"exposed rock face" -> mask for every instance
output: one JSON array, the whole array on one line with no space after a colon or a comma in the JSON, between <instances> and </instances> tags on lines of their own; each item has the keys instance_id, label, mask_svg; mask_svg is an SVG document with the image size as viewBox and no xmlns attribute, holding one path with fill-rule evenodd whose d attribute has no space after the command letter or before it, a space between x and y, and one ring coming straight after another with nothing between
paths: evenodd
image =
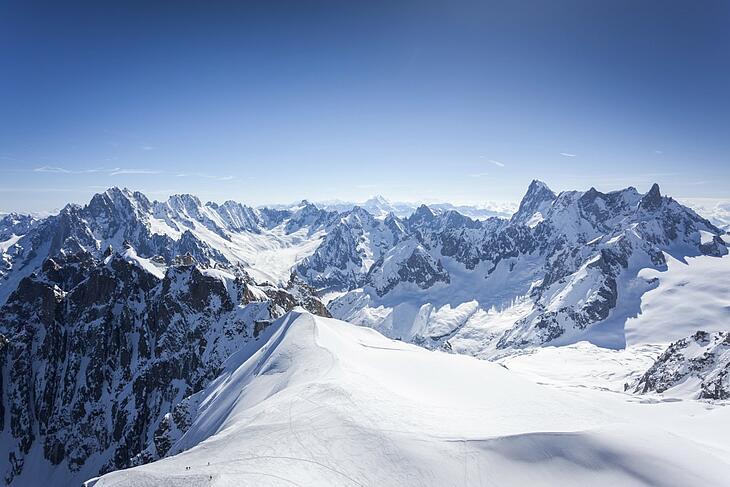
<instances>
[{"instance_id":1,"label":"exposed rock face","mask_svg":"<svg viewBox=\"0 0 730 487\"><path fill-rule=\"evenodd\" d=\"M722 332L710 333L699 331L693 335L677 341L671 344L634 386L634 392L644 394L652 392L661 393L671 393L681 389L681 393L699 399L730 400L730 332Z\"/></svg>"},{"instance_id":2,"label":"exposed rock face","mask_svg":"<svg viewBox=\"0 0 730 487\"><path fill-rule=\"evenodd\" d=\"M315 289L302 280L295 272L293 272L285 289L288 294L296 301L297 305L301 305L306 309L317 315L327 317L332 317L326 306L318 299Z\"/></svg>"},{"instance_id":3,"label":"exposed rock face","mask_svg":"<svg viewBox=\"0 0 730 487\"><path fill-rule=\"evenodd\" d=\"M362 208L356 207L342 215L338 221L332 225L330 230L314 254L302 261L297 267L297 272L316 288L353 289L360 286L373 263L396 244L405 238L406 232L404 226L400 220L391 215L382 220L378 220Z\"/></svg>"},{"instance_id":4,"label":"exposed rock face","mask_svg":"<svg viewBox=\"0 0 730 487\"><path fill-rule=\"evenodd\" d=\"M0 218L0 242L6 241L15 235L16 236L21 236L27 233L38 224L39 220L29 215L25 215L16 213L10 213Z\"/></svg>"},{"instance_id":5,"label":"exposed rock face","mask_svg":"<svg viewBox=\"0 0 730 487\"><path fill-rule=\"evenodd\" d=\"M659 209L662 204L662 196L658 184L654 183L647 194L643 196L640 202L640 207L645 210L650 211Z\"/></svg>"},{"instance_id":6,"label":"exposed rock face","mask_svg":"<svg viewBox=\"0 0 730 487\"><path fill-rule=\"evenodd\" d=\"M62 254L45 261L39 271L21 280L0 312L0 330L3 346L0 350L0 376L4 377L0 406L7 414L0 414L0 428L10 441L3 443L3 458L9 461L0 467L8 483L23 472L27 456L37 445L44 460L53 465L65 464L71 472L85 472L86 477L163 456L169 447L169 430L185 431L185 400L215 378L226 358L256 336L256 327L276 319L295 306L303 306L312 312L328 315L325 307L311 293L311 288L293 278L287 289L256 285L243 273L235 274L188 265L169 267L161 279L133 260L124 254L111 253L101 262L88 253Z\"/></svg>"},{"instance_id":7,"label":"exposed rock face","mask_svg":"<svg viewBox=\"0 0 730 487\"><path fill-rule=\"evenodd\" d=\"M300 207L291 214L285 226L285 232L292 233L304 229L310 234L322 229L326 228L334 222L338 218L338 213L321 209L315 205L303 199Z\"/></svg>"},{"instance_id":8,"label":"exposed rock face","mask_svg":"<svg viewBox=\"0 0 730 487\"><path fill-rule=\"evenodd\" d=\"M73 254L84 251L98 258L107 247L121 248L123 242L128 242L141 255L147 257L157 256L169 264L173 263L176 256L189 253L200 263L210 266L214 263L227 263L227 259L219 252L184 228L180 229L180 238L174 239L169 236L153 232L149 221L153 214L163 215L171 225L179 226L169 217L171 210L169 203L152 203L141 193L113 187L105 192L95 195L87 206L68 205L58 214L41 221L27 232L6 254L8 262L4 271L0 268L0 305L4 302L22 277L29 275L36 270L46 258L55 256L60 253ZM178 211L178 221L185 221L187 213L182 213L181 207L175 207Z\"/></svg>"},{"instance_id":9,"label":"exposed rock face","mask_svg":"<svg viewBox=\"0 0 730 487\"><path fill-rule=\"evenodd\" d=\"M437 261L420 245L408 240L379 259L372 267L365 279L367 285L373 287L379 296L383 296L389 292L396 286L402 283L412 283L422 289L427 289L438 282L449 283L449 275L444 269L440 261Z\"/></svg>"},{"instance_id":10,"label":"exposed rock face","mask_svg":"<svg viewBox=\"0 0 730 487\"><path fill-rule=\"evenodd\" d=\"M405 271L401 277L386 278L393 283L388 290L395 287L399 279L403 282L420 282L419 287L427 288L435 283L448 281L448 276L437 261L440 255L452 257L471 269L480 261L480 245L490 233L504 225L505 221L494 217L484 221L473 220L454 211L435 212L425 205L421 205L408 219L401 219L391 214L378 220L359 206L345 213L330 229L322 244L313 255L303 260L297 268L299 274L317 288L329 288L339 290L349 290L373 284L371 277L382 273L382 262L388 255L403 254L402 248L408 248L409 255L419 244L430 256L419 254L414 256L413 267L433 267L433 280L425 277L420 279Z\"/></svg>"}]
</instances>

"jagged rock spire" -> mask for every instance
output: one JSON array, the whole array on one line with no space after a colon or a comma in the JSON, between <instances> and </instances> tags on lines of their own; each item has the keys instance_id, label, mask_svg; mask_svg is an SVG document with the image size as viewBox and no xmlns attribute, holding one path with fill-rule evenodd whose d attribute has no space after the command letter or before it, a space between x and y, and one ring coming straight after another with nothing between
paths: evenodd
<instances>
[{"instance_id":1,"label":"jagged rock spire","mask_svg":"<svg viewBox=\"0 0 730 487\"><path fill-rule=\"evenodd\" d=\"M658 183L654 183L649 191L643 197L640 202L641 208L648 210L654 210L660 207L662 202L662 197Z\"/></svg>"}]
</instances>

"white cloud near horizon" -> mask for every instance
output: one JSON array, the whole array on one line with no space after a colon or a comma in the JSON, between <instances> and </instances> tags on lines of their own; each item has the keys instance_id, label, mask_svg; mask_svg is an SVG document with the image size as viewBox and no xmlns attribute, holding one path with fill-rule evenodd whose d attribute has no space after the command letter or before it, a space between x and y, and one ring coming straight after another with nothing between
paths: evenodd
<instances>
[{"instance_id":1,"label":"white cloud near horizon","mask_svg":"<svg viewBox=\"0 0 730 487\"><path fill-rule=\"evenodd\" d=\"M560 152L560 155L566 157L576 157L576 154L564 152Z\"/></svg>"}]
</instances>

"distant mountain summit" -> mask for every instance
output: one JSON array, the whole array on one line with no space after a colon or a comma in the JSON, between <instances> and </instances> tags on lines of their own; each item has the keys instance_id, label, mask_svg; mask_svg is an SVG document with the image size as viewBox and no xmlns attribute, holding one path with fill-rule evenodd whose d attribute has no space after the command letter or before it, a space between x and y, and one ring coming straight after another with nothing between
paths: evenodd
<instances>
[{"instance_id":1,"label":"distant mountain summit","mask_svg":"<svg viewBox=\"0 0 730 487\"><path fill-rule=\"evenodd\" d=\"M315 203L321 208L341 212L348 211L354 207L359 206L365 209L377 218L384 218L389 214L402 218L407 218L412 214L424 203L404 202L393 202L382 196L376 195L361 203L339 201L321 202ZM449 203L436 203L430 202L426 204L435 211L448 211L453 210L471 218L481 220L493 217L507 218L513 214L515 209L511 203L503 203L489 202L482 205L456 205Z\"/></svg>"}]
</instances>

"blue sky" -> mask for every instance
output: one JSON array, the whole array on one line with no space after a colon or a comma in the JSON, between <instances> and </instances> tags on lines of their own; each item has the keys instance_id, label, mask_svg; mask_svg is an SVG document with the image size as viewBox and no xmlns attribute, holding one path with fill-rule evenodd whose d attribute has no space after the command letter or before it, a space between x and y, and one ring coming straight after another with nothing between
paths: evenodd
<instances>
[{"instance_id":1,"label":"blue sky","mask_svg":"<svg viewBox=\"0 0 730 487\"><path fill-rule=\"evenodd\" d=\"M615 189L631 185L645 191L656 180L666 193L681 197L730 198L730 2L577 1L491 2L195 2L0 2L0 210L41 211L88 200L93 193L113 185L142 190L157 200L175 192L192 192L207 200L234 199L253 204L310 199L363 200L376 193L394 200L434 200L471 203L518 200L533 177L542 179L555 189Z\"/></svg>"}]
</instances>

